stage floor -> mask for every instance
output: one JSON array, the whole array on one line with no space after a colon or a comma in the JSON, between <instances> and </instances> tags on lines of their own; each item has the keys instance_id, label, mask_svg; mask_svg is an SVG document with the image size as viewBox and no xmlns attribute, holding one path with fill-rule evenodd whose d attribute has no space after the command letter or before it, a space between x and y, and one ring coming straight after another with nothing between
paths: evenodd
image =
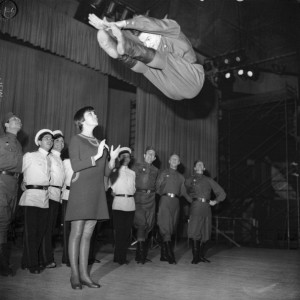
<instances>
[{"instance_id":1,"label":"stage floor","mask_svg":"<svg viewBox=\"0 0 300 300\"><path fill-rule=\"evenodd\" d=\"M160 262L160 248L151 249L149 253L152 262L144 265L137 264L134 260L134 251L129 251L130 264L121 266L112 262L113 254L113 249L111 244L102 246L96 257L102 261L91 266L91 273L93 280L101 284L101 289L92 289L85 287L79 291L72 290L69 282L70 268L60 264L61 258L61 248L56 249L55 255L58 266L54 269L47 269L38 275L31 274L26 270L20 270L21 254L21 247L13 246L12 261L17 272L15 277L0 277L0 300L32 299L53 300L71 299L75 300L79 299L90 300L98 299L105 300L155 300L180 300L184 299L193 300L219 300L236 299L240 300L257 299L300 300L300 250L284 250L257 248L213 246L209 251L207 256L211 259L212 263L200 263L196 265L191 264L192 254L185 241L177 245L175 252L178 263L170 266L167 262Z\"/></svg>"}]
</instances>

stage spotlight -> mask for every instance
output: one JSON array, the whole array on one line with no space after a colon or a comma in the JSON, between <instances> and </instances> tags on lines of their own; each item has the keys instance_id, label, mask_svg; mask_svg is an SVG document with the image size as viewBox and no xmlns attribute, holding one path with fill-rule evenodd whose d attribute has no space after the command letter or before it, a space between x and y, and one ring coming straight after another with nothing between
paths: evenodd
<instances>
[{"instance_id":1,"label":"stage spotlight","mask_svg":"<svg viewBox=\"0 0 300 300\"><path fill-rule=\"evenodd\" d=\"M225 72L224 77L227 79L231 79L233 75L232 74L232 73L228 71L229 72Z\"/></svg>"},{"instance_id":2,"label":"stage spotlight","mask_svg":"<svg viewBox=\"0 0 300 300\"><path fill-rule=\"evenodd\" d=\"M246 73L248 79L254 80L254 81L258 79L259 75L259 73L257 69L255 68L249 68Z\"/></svg>"},{"instance_id":3,"label":"stage spotlight","mask_svg":"<svg viewBox=\"0 0 300 300\"><path fill-rule=\"evenodd\" d=\"M224 64L229 65L230 63L230 59L229 58L225 58L224 60Z\"/></svg>"},{"instance_id":4,"label":"stage spotlight","mask_svg":"<svg viewBox=\"0 0 300 300\"><path fill-rule=\"evenodd\" d=\"M239 51L234 55L234 58L235 64L239 64L243 63L246 59L246 55L244 50L243 49Z\"/></svg>"},{"instance_id":5,"label":"stage spotlight","mask_svg":"<svg viewBox=\"0 0 300 300\"><path fill-rule=\"evenodd\" d=\"M247 73L247 75L249 78L253 77L254 73L252 70L248 70Z\"/></svg>"},{"instance_id":6,"label":"stage spotlight","mask_svg":"<svg viewBox=\"0 0 300 300\"><path fill-rule=\"evenodd\" d=\"M116 3L112 1L111 3L110 1L110 3L105 14L107 15L105 16L112 17L114 15L117 5Z\"/></svg>"},{"instance_id":7,"label":"stage spotlight","mask_svg":"<svg viewBox=\"0 0 300 300\"><path fill-rule=\"evenodd\" d=\"M134 13L132 10L127 7L125 7L120 18L120 20L125 20L131 18L129 17L133 17Z\"/></svg>"},{"instance_id":8,"label":"stage spotlight","mask_svg":"<svg viewBox=\"0 0 300 300\"><path fill-rule=\"evenodd\" d=\"M99 9L101 5L102 6L104 4L105 0L94 0L96 1L92 1L90 4L90 6L92 6L94 8Z\"/></svg>"},{"instance_id":9,"label":"stage spotlight","mask_svg":"<svg viewBox=\"0 0 300 300\"><path fill-rule=\"evenodd\" d=\"M239 76L243 76L244 74L244 69L238 69L237 73Z\"/></svg>"}]
</instances>

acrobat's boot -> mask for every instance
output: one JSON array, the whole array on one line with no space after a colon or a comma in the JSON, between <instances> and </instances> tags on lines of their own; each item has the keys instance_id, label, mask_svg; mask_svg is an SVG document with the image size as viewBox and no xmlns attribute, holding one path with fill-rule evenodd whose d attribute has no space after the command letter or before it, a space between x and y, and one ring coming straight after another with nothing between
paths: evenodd
<instances>
[{"instance_id":1,"label":"acrobat's boot","mask_svg":"<svg viewBox=\"0 0 300 300\"><path fill-rule=\"evenodd\" d=\"M168 240L167 245L169 256L169 261L168 259L169 264L176 264L176 262L175 255L173 250L172 243L173 242L169 241Z\"/></svg>"},{"instance_id":2,"label":"acrobat's boot","mask_svg":"<svg viewBox=\"0 0 300 300\"><path fill-rule=\"evenodd\" d=\"M121 62L127 67L131 69L137 64L137 60L125 54L124 55L120 55L118 58L119 61Z\"/></svg>"},{"instance_id":3,"label":"acrobat's boot","mask_svg":"<svg viewBox=\"0 0 300 300\"><path fill-rule=\"evenodd\" d=\"M193 240L192 250L193 258L191 263L193 264L197 264L201 261L200 258L200 240Z\"/></svg>"},{"instance_id":4,"label":"acrobat's boot","mask_svg":"<svg viewBox=\"0 0 300 300\"><path fill-rule=\"evenodd\" d=\"M200 259L204 262L210 263L210 260L205 257L206 251L207 250L206 247L207 242L201 242L200 247Z\"/></svg>"},{"instance_id":5,"label":"acrobat's boot","mask_svg":"<svg viewBox=\"0 0 300 300\"><path fill-rule=\"evenodd\" d=\"M147 47L140 43L135 42L132 40L124 36L124 41L123 45L124 49L124 54L126 54L132 58L133 58L144 63L144 64L148 64L152 62L156 54L156 50Z\"/></svg>"},{"instance_id":6,"label":"acrobat's boot","mask_svg":"<svg viewBox=\"0 0 300 300\"><path fill-rule=\"evenodd\" d=\"M13 270L10 268L9 263L8 255L9 257L7 244L0 244L0 275L5 276L12 276L14 275Z\"/></svg>"}]
</instances>

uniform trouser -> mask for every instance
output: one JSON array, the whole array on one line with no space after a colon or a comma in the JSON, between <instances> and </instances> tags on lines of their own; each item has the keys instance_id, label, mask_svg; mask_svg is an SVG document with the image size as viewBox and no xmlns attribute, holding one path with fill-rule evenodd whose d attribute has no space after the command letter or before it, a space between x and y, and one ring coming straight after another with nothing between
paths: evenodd
<instances>
[{"instance_id":1,"label":"uniform trouser","mask_svg":"<svg viewBox=\"0 0 300 300\"><path fill-rule=\"evenodd\" d=\"M115 257L114 256L115 261L122 262L124 262L126 259L127 250L130 243L132 224L133 226L134 212L135 211L128 211L112 210L113 216L113 223L115 234L115 249L114 253Z\"/></svg>"},{"instance_id":2,"label":"uniform trouser","mask_svg":"<svg viewBox=\"0 0 300 300\"><path fill-rule=\"evenodd\" d=\"M22 262L22 266L30 268L36 268L40 266L39 258L41 255L42 241L45 235L47 223L48 223L48 208L42 208L31 206L24 206L24 242Z\"/></svg>"},{"instance_id":3,"label":"uniform trouser","mask_svg":"<svg viewBox=\"0 0 300 300\"><path fill-rule=\"evenodd\" d=\"M200 240L203 242L205 242L209 240L211 236L212 226L211 208L208 204L200 203L196 201L191 204L190 210L190 214L188 226L188 237L191 239L196 240Z\"/></svg>"},{"instance_id":4,"label":"uniform trouser","mask_svg":"<svg viewBox=\"0 0 300 300\"><path fill-rule=\"evenodd\" d=\"M157 223L158 223L160 233L164 242L172 241L171 240L172 235L176 232L177 228L180 207L179 204L179 199L176 197L172 198L167 196L162 196L160 199L159 206Z\"/></svg>"},{"instance_id":5,"label":"uniform trouser","mask_svg":"<svg viewBox=\"0 0 300 300\"><path fill-rule=\"evenodd\" d=\"M136 197L136 208L134 218L134 225L137 230L137 240L140 241L145 241L147 238L149 233L153 228L155 221L155 194L153 193L154 194L149 194L149 196L148 197L143 195L143 199L139 199L137 194Z\"/></svg>"},{"instance_id":6,"label":"uniform trouser","mask_svg":"<svg viewBox=\"0 0 300 300\"><path fill-rule=\"evenodd\" d=\"M53 233L56 226L57 220L58 211L60 206L60 203L56 201L49 199L49 200L48 221L46 226L46 230L42 243L42 255L41 262L42 260L45 265L51 264L50 263L54 262L54 258L53 237Z\"/></svg>"},{"instance_id":7,"label":"uniform trouser","mask_svg":"<svg viewBox=\"0 0 300 300\"><path fill-rule=\"evenodd\" d=\"M13 177L5 175L0 175L0 244L7 244L7 237L9 226L12 220L14 213L17 201L17 179ZM11 177L4 181L2 176Z\"/></svg>"},{"instance_id":8,"label":"uniform trouser","mask_svg":"<svg viewBox=\"0 0 300 300\"><path fill-rule=\"evenodd\" d=\"M68 200L62 200L62 215L63 233L63 247L62 262L65 263L69 263L68 248L68 244L71 228L71 222L69 221L65 221L65 217L67 208Z\"/></svg>"}]
</instances>

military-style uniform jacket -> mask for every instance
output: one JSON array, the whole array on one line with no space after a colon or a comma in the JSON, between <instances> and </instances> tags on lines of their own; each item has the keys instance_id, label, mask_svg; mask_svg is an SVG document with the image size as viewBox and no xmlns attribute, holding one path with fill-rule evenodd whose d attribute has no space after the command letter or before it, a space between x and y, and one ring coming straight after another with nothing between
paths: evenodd
<instances>
[{"instance_id":1,"label":"military-style uniform jacket","mask_svg":"<svg viewBox=\"0 0 300 300\"><path fill-rule=\"evenodd\" d=\"M133 166L132 169L136 174L136 192L135 199L137 203L142 203L147 202L146 199L150 198L148 197L154 198L150 196L150 195L154 196L155 194L157 175L158 177L158 169L152 165L147 164L149 163L143 162L145 163L138 163Z\"/></svg>"},{"instance_id":2,"label":"military-style uniform jacket","mask_svg":"<svg viewBox=\"0 0 300 300\"><path fill-rule=\"evenodd\" d=\"M207 216L211 214L211 210L210 208L209 201L211 198L211 192L213 191L216 197L214 200L220 202L224 200L226 196L225 192L221 186L215 181L213 179L202 174L196 174L191 177L187 179L185 183L187 191L190 196L194 200L190 210L193 210L194 206L197 206L199 216Z\"/></svg>"},{"instance_id":3,"label":"military-style uniform jacket","mask_svg":"<svg viewBox=\"0 0 300 300\"><path fill-rule=\"evenodd\" d=\"M22 171L22 161L23 157L22 148L18 140L16 135L10 133L6 133L0 137L0 171L8 171L12 172L21 173Z\"/></svg>"},{"instance_id":4,"label":"military-style uniform jacket","mask_svg":"<svg viewBox=\"0 0 300 300\"><path fill-rule=\"evenodd\" d=\"M15 173L22 173L22 165L23 157L22 148L18 140L16 135L10 133L6 133L0 137L0 171L7 171ZM0 181L4 184L1 184L1 189L4 188L6 193L13 195L17 193L16 187L17 181L17 176L0 175Z\"/></svg>"}]
</instances>

